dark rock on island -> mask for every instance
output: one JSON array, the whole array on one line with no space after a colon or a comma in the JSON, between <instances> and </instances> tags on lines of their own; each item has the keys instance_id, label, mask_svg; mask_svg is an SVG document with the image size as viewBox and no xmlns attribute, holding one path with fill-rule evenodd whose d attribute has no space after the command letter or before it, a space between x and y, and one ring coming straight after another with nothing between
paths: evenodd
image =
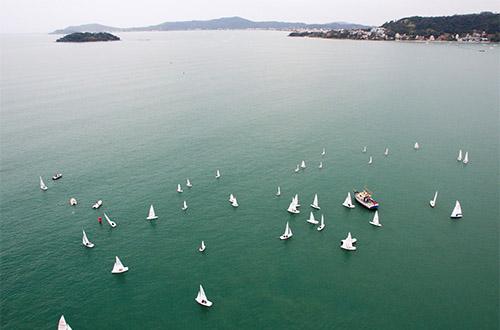
<instances>
[{"instance_id":1,"label":"dark rock on island","mask_svg":"<svg viewBox=\"0 0 500 330\"><path fill-rule=\"evenodd\" d=\"M60 42L87 42L110 41L116 41L120 40L120 38L112 34L105 32L92 33L88 32L76 32L67 35L55 41Z\"/></svg>"}]
</instances>

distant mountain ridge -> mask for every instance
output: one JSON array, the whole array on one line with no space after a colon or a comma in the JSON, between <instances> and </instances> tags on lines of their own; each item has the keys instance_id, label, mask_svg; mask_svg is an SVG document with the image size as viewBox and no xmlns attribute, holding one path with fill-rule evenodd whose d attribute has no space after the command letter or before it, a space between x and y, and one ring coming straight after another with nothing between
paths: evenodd
<instances>
[{"instance_id":1,"label":"distant mountain ridge","mask_svg":"<svg viewBox=\"0 0 500 330\"><path fill-rule=\"evenodd\" d=\"M298 22L290 22L268 21L257 22L238 17L225 17L211 20L198 20L186 21L166 22L156 25L141 27L120 28L98 24L89 24L74 26L69 26L65 28L54 31L50 34L67 34L77 32L119 32L142 31L166 31L193 30L244 29L269 29L286 30L309 29L323 29L327 30L340 29L353 29L368 28L371 26L345 22L336 22L321 24L310 24Z\"/></svg>"}]
</instances>

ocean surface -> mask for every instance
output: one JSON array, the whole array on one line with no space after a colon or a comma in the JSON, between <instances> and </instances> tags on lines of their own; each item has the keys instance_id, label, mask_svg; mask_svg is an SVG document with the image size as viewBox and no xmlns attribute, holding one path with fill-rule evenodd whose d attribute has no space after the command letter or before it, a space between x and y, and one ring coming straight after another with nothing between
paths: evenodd
<instances>
[{"instance_id":1,"label":"ocean surface","mask_svg":"<svg viewBox=\"0 0 500 330\"><path fill-rule=\"evenodd\" d=\"M121 42L72 44L54 42L58 35L1 35L0 200L1 211L0 250L1 298L0 329L55 329L62 313L74 329L499 329L499 108L500 46L447 43L407 43L288 38L285 32L251 31L121 33ZM367 186L380 204L381 229L368 224L374 213L360 206L350 210L341 206L347 192ZM327 227L321 232L306 222L316 192ZM200 283L215 305L207 310L194 302ZM349 231L358 240L356 252L347 252L338 247ZM285 210L296 192L302 205L300 215L290 215ZM121 275L111 274L115 255L131 270ZM449 217L456 200L462 202L463 218L455 221ZM113 229L96 221L105 211L118 225ZM278 240L288 220L295 236L287 241ZM83 227L96 248L87 249L80 245ZM457 163L458 150L469 151L470 164ZM145 219L152 203L159 218L151 223ZM236 194L240 206L235 210L227 201L230 193ZM436 189L440 192L434 210L428 205ZM308 167L296 175L294 167L303 159ZM99 211L90 207L98 198L105 202ZM196 251L202 239L208 245L204 254ZM49 190L39 190L39 176L43 177ZM56 171L65 175L58 182L50 179ZM68 198L75 197L79 204L71 208ZM189 210L181 211L182 200L188 201ZM176 193L176 184L183 184L184 193ZM185 188L186 177L192 180L192 189ZM283 195L274 196L279 184ZM223 177L214 179L216 168ZM417 140L422 148L412 149Z\"/></svg>"}]
</instances>

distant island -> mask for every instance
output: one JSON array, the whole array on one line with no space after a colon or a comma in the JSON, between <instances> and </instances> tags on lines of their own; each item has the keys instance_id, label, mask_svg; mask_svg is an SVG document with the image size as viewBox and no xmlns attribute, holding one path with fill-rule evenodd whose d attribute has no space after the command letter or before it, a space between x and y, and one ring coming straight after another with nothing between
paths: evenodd
<instances>
[{"instance_id":1,"label":"distant island","mask_svg":"<svg viewBox=\"0 0 500 330\"><path fill-rule=\"evenodd\" d=\"M121 28L97 24L88 24L68 27L54 31L50 34L65 34L77 32L124 32L147 31L163 31L196 30L236 30L253 29L280 30L315 29L333 30L334 29L357 29L370 28L370 26L344 22L335 22L323 24L310 24L298 22L287 22L271 21L257 22L238 17L225 17L223 18L208 20L200 20L169 22L165 22L157 25L142 27Z\"/></svg>"},{"instance_id":2,"label":"distant island","mask_svg":"<svg viewBox=\"0 0 500 330\"><path fill-rule=\"evenodd\" d=\"M354 29L350 30L342 29L333 29L326 31L296 31L289 34L290 37L310 37L340 39L371 40L403 40L426 41L452 41L475 42L500 42L500 14L487 12L477 14L457 15L452 16L430 17L421 17L417 16L404 18L396 21L387 22L379 27L368 29Z\"/></svg>"},{"instance_id":3,"label":"distant island","mask_svg":"<svg viewBox=\"0 0 500 330\"><path fill-rule=\"evenodd\" d=\"M88 42L111 41L116 41L120 40L120 38L112 34L105 32L92 33L88 32L74 32L56 40L56 42Z\"/></svg>"}]
</instances>

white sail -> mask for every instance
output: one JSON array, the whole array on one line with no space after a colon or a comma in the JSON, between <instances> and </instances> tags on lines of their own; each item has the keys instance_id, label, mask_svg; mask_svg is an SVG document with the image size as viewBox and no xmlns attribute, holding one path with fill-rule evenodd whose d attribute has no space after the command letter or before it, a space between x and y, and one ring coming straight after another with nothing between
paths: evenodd
<instances>
[{"instance_id":1,"label":"white sail","mask_svg":"<svg viewBox=\"0 0 500 330\"><path fill-rule=\"evenodd\" d=\"M352 204L352 201L351 196L349 191L348 194L345 200L342 205L348 208L352 208L356 207Z\"/></svg>"},{"instance_id":2,"label":"white sail","mask_svg":"<svg viewBox=\"0 0 500 330\"><path fill-rule=\"evenodd\" d=\"M295 200L296 207L300 207L299 198L298 199L298 195L297 193L294 197L294 202Z\"/></svg>"},{"instance_id":3,"label":"white sail","mask_svg":"<svg viewBox=\"0 0 500 330\"><path fill-rule=\"evenodd\" d=\"M198 250L200 251L198 252L203 252L206 248L206 246L204 242L205 241L202 241L200 246Z\"/></svg>"},{"instance_id":4,"label":"white sail","mask_svg":"<svg viewBox=\"0 0 500 330\"><path fill-rule=\"evenodd\" d=\"M95 245L91 242L90 241L87 236L85 231L83 229L82 232L83 230L82 243L83 245L88 248L93 248L94 246Z\"/></svg>"},{"instance_id":5,"label":"white sail","mask_svg":"<svg viewBox=\"0 0 500 330\"><path fill-rule=\"evenodd\" d=\"M302 160L300 167L303 169L307 168L306 167L305 160Z\"/></svg>"},{"instance_id":6,"label":"white sail","mask_svg":"<svg viewBox=\"0 0 500 330\"><path fill-rule=\"evenodd\" d=\"M72 330L72 328L70 326L66 321L64 317L64 315L62 315L58 323L58 330Z\"/></svg>"},{"instance_id":7,"label":"white sail","mask_svg":"<svg viewBox=\"0 0 500 330\"><path fill-rule=\"evenodd\" d=\"M208 307L212 306L213 303L210 301L207 298L203 288L202 285L200 285L198 293L196 299L195 297L196 302L197 302L201 305Z\"/></svg>"},{"instance_id":8,"label":"white sail","mask_svg":"<svg viewBox=\"0 0 500 330\"><path fill-rule=\"evenodd\" d=\"M378 211L376 210L373 218L371 222L370 220L370 224L375 225L373 226L378 226L378 227L382 226L379 221L379 218Z\"/></svg>"},{"instance_id":9,"label":"white sail","mask_svg":"<svg viewBox=\"0 0 500 330\"><path fill-rule=\"evenodd\" d=\"M186 185L189 189L190 188L192 187L192 183L190 181L188 177L186 180Z\"/></svg>"},{"instance_id":10,"label":"white sail","mask_svg":"<svg viewBox=\"0 0 500 330\"><path fill-rule=\"evenodd\" d=\"M110 226L114 228L115 226L116 228L116 223L111 220L110 219L107 215L108 214L104 213L105 218Z\"/></svg>"},{"instance_id":11,"label":"white sail","mask_svg":"<svg viewBox=\"0 0 500 330\"><path fill-rule=\"evenodd\" d=\"M321 154L323 157L326 153L326 149L324 147Z\"/></svg>"},{"instance_id":12,"label":"white sail","mask_svg":"<svg viewBox=\"0 0 500 330\"><path fill-rule=\"evenodd\" d=\"M384 152L384 155L387 156L388 156L389 152L389 150L387 147Z\"/></svg>"},{"instance_id":13,"label":"white sail","mask_svg":"<svg viewBox=\"0 0 500 330\"><path fill-rule=\"evenodd\" d=\"M371 155L369 158L369 162L368 163L369 165L372 164L373 160Z\"/></svg>"},{"instance_id":14,"label":"white sail","mask_svg":"<svg viewBox=\"0 0 500 330\"><path fill-rule=\"evenodd\" d=\"M277 188L277 191L276 196L280 196L281 194L281 190L279 185Z\"/></svg>"},{"instance_id":15,"label":"white sail","mask_svg":"<svg viewBox=\"0 0 500 330\"><path fill-rule=\"evenodd\" d=\"M46 190L48 189L43 180L41 176L39 177L40 179L40 189L45 191Z\"/></svg>"},{"instance_id":16,"label":"white sail","mask_svg":"<svg viewBox=\"0 0 500 330\"><path fill-rule=\"evenodd\" d=\"M155 213L155 211L153 205L151 204L148 215L147 220L153 220L158 218Z\"/></svg>"},{"instance_id":17,"label":"white sail","mask_svg":"<svg viewBox=\"0 0 500 330\"><path fill-rule=\"evenodd\" d=\"M320 161L318 168L321 169L323 168L323 163L324 162Z\"/></svg>"},{"instance_id":18,"label":"white sail","mask_svg":"<svg viewBox=\"0 0 500 330\"><path fill-rule=\"evenodd\" d=\"M364 146L362 152L365 153L367 152L367 146Z\"/></svg>"},{"instance_id":19,"label":"white sail","mask_svg":"<svg viewBox=\"0 0 500 330\"><path fill-rule=\"evenodd\" d=\"M460 149L457 157L457 161L462 161L462 150Z\"/></svg>"},{"instance_id":20,"label":"white sail","mask_svg":"<svg viewBox=\"0 0 500 330\"><path fill-rule=\"evenodd\" d=\"M317 230L320 231L324 229L325 227L324 219L324 215L322 213L321 217L320 226L318 226Z\"/></svg>"},{"instance_id":21,"label":"white sail","mask_svg":"<svg viewBox=\"0 0 500 330\"><path fill-rule=\"evenodd\" d=\"M317 194L315 194L312 204L310 205L311 207L319 210L320 208L318 201L318 197Z\"/></svg>"},{"instance_id":22,"label":"white sail","mask_svg":"<svg viewBox=\"0 0 500 330\"><path fill-rule=\"evenodd\" d=\"M467 164L469 161L468 151L464 153L466 154L465 155L463 159L463 164Z\"/></svg>"},{"instance_id":23,"label":"white sail","mask_svg":"<svg viewBox=\"0 0 500 330\"><path fill-rule=\"evenodd\" d=\"M310 212L310 216L309 219L306 220L307 222L315 225L319 223L315 218L313 212Z\"/></svg>"},{"instance_id":24,"label":"white sail","mask_svg":"<svg viewBox=\"0 0 500 330\"><path fill-rule=\"evenodd\" d=\"M122 273L128 271L128 267L125 267L122 263L120 259L119 259L117 255L115 258L114 268L113 266L112 273L115 274Z\"/></svg>"},{"instance_id":25,"label":"white sail","mask_svg":"<svg viewBox=\"0 0 500 330\"><path fill-rule=\"evenodd\" d=\"M233 194L230 194L229 198L229 202L232 203L233 203L233 202L235 198Z\"/></svg>"},{"instance_id":26,"label":"white sail","mask_svg":"<svg viewBox=\"0 0 500 330\"><path fill-rule=\"evenodd\" d=\"M415 142L414 147L415 150L418 150L420 147L418 142Z\"/></svg>"},{"instance_id":27,"label":"white sail","mask_svg":"<svg viewBox=\"0 0 500 330\"><path fill-rule=\"evenodd\" d=\"M178 184L177 187L177 191L178 193L182 193L183 191L180 184Z\"/></svg>"},{"instance_id":28,"label":"white sail","mask_svg":"<svg viewBox=\"0 0 500 330\"><path fill-rule=\"evenodd\" d=\"M298 163L294 171L296 172L294 173L298 173L300 170L299 166L300 166Z\"/></svg>"},{"instance_id":29,"label":"white sail","mask_svg":"<svg viewBox=\"0 0 500 330\"><path fill-rule=\"evenodd\" d=\"M182 210L187 210L188 206L187 207L187 203L184 199L183 204Z\"/></svg>"},{"instance_id":30,"label":"white sail","mask_svg":"<svg viewBox=\"0 0 500 330\"><path fill-rule=\"evenodd\" d=\"M438 195L438 191L436 191L432 200L429 202L431 207L435 207L436 203L436 200Z\"/></svg>"},{"instance_id":31,"label":"white sail","mask_svg":"<svg viewBox=\"0 0 500 330\"><path fill-rule=\"evenodd\" d=\"M219 169L216 170L216 175L215 176L216 178L220 178L221 176Z\"/></svg>"},{"instance_id":32,"label":"white sail","mask_svg":"<svg viewBox=\"0 0 500 330\"><path fill-rule=\"evenodd\" d=\"M453 218L461 218L462 216L462 211L461 206L458 200L457 200L454 208L452 212L450 217Z\"/></svg>"},{"instance_id":33,"label":"white sail","mask_svg":"<svg viewBox=\"0 0 500 330\"><path fill-rule=\"evenodd\" d=\"M234 197L234 198L231 204L232 204L233 208L234 206L235 208L239 206L238 202L237 201L236 197Z\"/></svg>"}]
</instances>

